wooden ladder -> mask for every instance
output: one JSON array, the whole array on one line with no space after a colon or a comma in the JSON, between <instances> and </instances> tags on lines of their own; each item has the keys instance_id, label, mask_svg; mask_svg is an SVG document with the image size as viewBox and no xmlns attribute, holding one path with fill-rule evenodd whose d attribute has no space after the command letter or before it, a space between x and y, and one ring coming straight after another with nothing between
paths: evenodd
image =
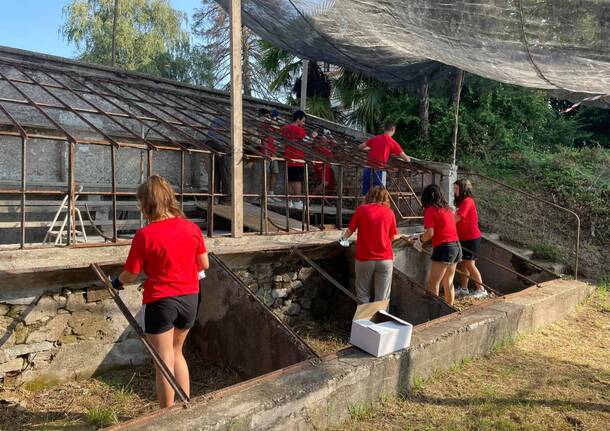
<instances>
[{"instance_id":1,"label":"wooden ladder","mask_svg":"<svg viewBox=\"0 0 610 431\"><path fill-rule=\"evenodd\" d=\"M78 241L78 236L82 237L83 242L87 243L88 241L84 226L84 225L80 210L75 205L79 195L76 193L74 199L74 214L76 217L73 216L68 209L68 200L70 196L68 193L63 199L43 240L43 244L50 243L54 237L54 245L62 245L64 236L67 238L67 234L66 230L68 222L68 218L71 217L71 221L72 233L76 241ZM54 229L64 209L66 212L59 229ZM76 223L75 217L78 219L80 226L80 230ZM78 192L82 191L83 186L79 186Z\"/></svg>"}]
</instances>

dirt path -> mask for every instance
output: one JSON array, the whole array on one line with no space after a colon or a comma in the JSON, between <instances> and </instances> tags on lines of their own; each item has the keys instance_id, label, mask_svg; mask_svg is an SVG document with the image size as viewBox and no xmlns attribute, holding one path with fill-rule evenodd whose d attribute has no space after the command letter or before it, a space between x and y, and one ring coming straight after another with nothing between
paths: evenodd
<instances>
[{"instance_id":1,"label":"dirt path","mask_svg":"<svg viewBox=\"0 0 610 431\"><path fill-rule=\"evenodd\" d=\"M405 399L386 400L374 408L367 406L350 406L351 420L332 430L338 431L349 430L427 430L466 431L527 430L606 431L610 429L610 292L599 292L578 310L576 314L534 333L520 338L514 343L499 347L486 357L467 361L424 382L416 382L413 394Z\"/></svg>"}]
</instances>

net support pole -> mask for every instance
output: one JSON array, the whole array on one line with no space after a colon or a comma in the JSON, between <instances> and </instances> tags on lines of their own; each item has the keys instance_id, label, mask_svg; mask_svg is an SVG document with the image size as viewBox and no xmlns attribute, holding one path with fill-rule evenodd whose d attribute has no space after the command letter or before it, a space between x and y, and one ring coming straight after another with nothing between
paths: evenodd
<instances>
[{"instance_id":1,"label":"net support pole","mask_svg":"<svg viewBox=\"0 0 610 431\"><path fill-rule=\"evenodd\" d=\"M308 76L309 60L305 59L302 59L302 74L301 78L300 101L300 108L304 113L306 110L307 94Z\"/></svg>"},{"instance_id":2,"label":"net support pole","mask_svg":"<svg viewBox=\"0 0 610 431\"><path fill-rule=\"evenodd\" d=\"M116 54L116 32L117 22L118 8L118 4L119 0L115 0L114 2L113 15L113 20L112 41L111 64L112 68L113 67L115 66Z\"/></svg>"},{"instance_id":3,"label":"net support pole","mask_svg":"<svg viewBox=\"0 0 610 431\"><path fill-rule=\"evenodd\" d=\"M242 57L241 53L242 45L241 0L230 0L230 19L231 35L230 39L231 51L231 142L232 150L231 165L232 197L232 237L240 237L243 233L243 117L242 82Z\"/></svg>"},{"instance_id":4,"label":"net support pole","mask_svg":"<svg viewBox=\"0 0 610 431\"><path fill-rule=\"evenodd\" d=\"M455 112L454 115L453 138L453 150L452 165L456 166L457 149L458 139L459 117L459 112L461 96L461 93L464 75L464 70L458 69L454 78L454 93L453 95Z\"/></svg>"}]
</instances>

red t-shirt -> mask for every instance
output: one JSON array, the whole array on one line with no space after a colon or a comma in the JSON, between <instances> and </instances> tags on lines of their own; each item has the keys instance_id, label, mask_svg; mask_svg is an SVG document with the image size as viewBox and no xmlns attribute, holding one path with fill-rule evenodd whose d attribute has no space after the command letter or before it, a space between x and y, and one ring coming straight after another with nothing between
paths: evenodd
<instances>
[{"instance_id":1,"label":"red t-shirt","mask_svg":"<svg viewBox=\"0 0 610 431\"><path fill-rule=\"evenodd\" d=\"M288 144L291 142L301 141L307 136L304 128L291 123L283 126L281 129L281 134L285 141L285 147L284 156L288 159L293 159L304 160L304 151L303 151ZM288 160L288 166L304 166L304 162L299 162Z\"/></svg>"},{"instance_id":2,"label":"red t-shirt","mask_svg":"<svg viewBox=\"0 0 610 431\"><path fill-rule=\"evenodd\" d=\"M447 242L454 242L458 241L458 236L456 226L454 213L449 208L438 208L434 206L430 206L425 209L424 214L424 228L434 228L434 234L432 240L432 246L434 247Z\"/></svg>"},{"instance_id":3,"label":"red t-shirt","mask_svg":"<svg viewBox=\"0 0 610 431\"><path fill-rule=\"evenodd\" d=\"M479 238L481 235L478 224L478 215L475 203L473 197L466 197L461 203L457 209L456 214L460 216L461 220L456 224L458 235L460 240L465 241Z\"/></svg>"},{"instance_id":4,"label":"red t-shirt","mask_svg":"<svg viewBox=\"0 0 610 431\"><path fill-rule=\"evenodd\" d=\"M326 189L334 189L334 176L331 165L324 163L314 163L314 169L319 181L323 181L327 184ZM332 151L327 147L323 144L320 144L315 147L316 151L324 156L327 160L332 159L333 155Z\"/></svg>"},{"instance_id":5,"label":"red t-shirt","mask_svg":"<svg viewBox=\"0 0 610 431\"><path fill-rule=\"evenodd\" d=\"M206 252L205 244L200 228L193 223L180 217L176 217L154 222L137 231L134 237L124 269L129 272L137 274L143 271L146 276L144 284L143 303L147 304L163 298L191 294L199 292L198 273L196 257Z\"/></svg>"},{"instance_id":6,"label":"red t-shirt","mask_svg":"<svg viewBox=\"0 0 610 431\"><path fill-rule=\"evenodd\" d=\"M370 148L368 152L368 164L373 167L382 167L387 164L391 154L398 155L403 151L400 145L393 138L386 134L382 134L369 139L366 142L366 146Z\"/></svg>"},{"instance_id":7,"label":"red t-shirt","mask_svg":"<svg viewBox=\"0 0 610 431\"><path fill-rule=\"evenodd\" d=\"M259 133L262 141L261 150L263 154L271 156L275 156L277 150L275 144L275 139L273 135L274 129L273 125L270 121L263 119L259 125Z\"/></svg>"},{"instance_id":8,"label":"red t-shirt","mask_svg":"<svg viewBox=\"0 0 610 431\"><path fill-rule=\"evenodd\" d=\"M352 231L358 231L358 235L356 245L356 259L361 261L372 260L388 260L394 258L392 246L392 241L397 232L396 219L393 211L384 205L375 203L361 205L357 208L350 221L349 228Z\"/></svg>"}]
</instances>

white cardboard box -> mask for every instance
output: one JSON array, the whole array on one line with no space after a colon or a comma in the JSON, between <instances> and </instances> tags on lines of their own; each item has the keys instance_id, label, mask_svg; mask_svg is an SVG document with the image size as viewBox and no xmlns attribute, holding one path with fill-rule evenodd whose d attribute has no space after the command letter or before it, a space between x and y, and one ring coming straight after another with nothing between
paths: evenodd
<instances>
[{"instance_id":1,"label":"white cardboard box","mask_svg":"<svg viewBox=\"0 0 610 431\"><path fill-rule=\"evenodd\" d=\"M409 346L411 340L413 325L394 316L388 313L389 304L389 300L385 300L364 304L358 306L352 322L350 341L352 345L356 346L370 354L379 357L405 348Z\"/></svg>"}]
</instances>

